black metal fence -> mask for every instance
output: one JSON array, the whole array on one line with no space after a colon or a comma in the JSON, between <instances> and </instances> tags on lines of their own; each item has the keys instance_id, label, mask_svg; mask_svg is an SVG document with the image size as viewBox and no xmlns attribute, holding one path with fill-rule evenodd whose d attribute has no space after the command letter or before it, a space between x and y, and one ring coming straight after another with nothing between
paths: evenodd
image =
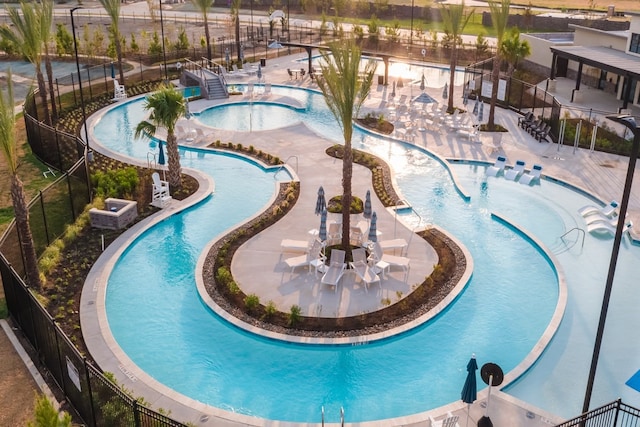
<instances>
[{"instance_id":1,"label":"black metal fence","mask_svg":"<svg viewBox=\"0 0 640 427\"><path fill-rule=\"evenodd\" d=\"M587 413L558 425L555 427L638 427L640 424L640 409L635 408L625 404L619 399L590 411Z\"/></svg>"}]
</instances>

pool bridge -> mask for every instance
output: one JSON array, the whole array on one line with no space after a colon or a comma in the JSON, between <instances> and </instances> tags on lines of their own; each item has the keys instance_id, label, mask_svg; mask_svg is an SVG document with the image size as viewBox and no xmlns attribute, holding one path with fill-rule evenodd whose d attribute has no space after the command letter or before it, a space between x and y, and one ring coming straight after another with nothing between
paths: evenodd
<instances>
[{"instance_id":1,"label":"pool bridge","mask_svg":"<svg viewBox=\"0 0 640 427\"><path fill-rule=\"evenodd\" d=\"M180 78L180 82L184 87L199 86L201 90L202 97L209 100L216 99L225 99L229 97L225 75L226 71L223 65L219 64L213 61L202 57L200 63L186 59L185 63L182 67L182 72Z\"/></svg>"}]
</instances>

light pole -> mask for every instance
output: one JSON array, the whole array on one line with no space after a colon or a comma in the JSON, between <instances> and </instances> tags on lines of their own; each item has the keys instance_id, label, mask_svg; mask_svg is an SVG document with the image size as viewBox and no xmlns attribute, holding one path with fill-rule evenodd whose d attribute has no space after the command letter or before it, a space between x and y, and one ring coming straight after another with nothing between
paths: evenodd
<instances>
[{"instance_id":1,"label":"light pole","mask_svg":"<svg viewBox=\"0 0 640 427\"><path fill-rule=\"evenodd\" d=\"M161 29L162 45L163 55L163 59L165 75L165 82L168 82L168 75L166 58L165 41L164 31L163 20L162 4L162 0L159 0L159 9L160 13Z\"/></svg>"},{"instance_id":2,"label":"light pole","mask_svg":"<svg viewBox=\"0 0 640 427\"><path fill-rule=\"evenodd\" d=\"M640 129L637 124L635 118L629 115L620 115L618 116L607 116L607 118L615 122L622 124L632 132L634 136L621 203L611 257L605 287L601 311L597 330L589 375L585 395L582 413L588 412L589 408L603 335L617 262L620 247L623 233L626 226L625 221L635 169L636 161L639 153L640 143Z\"/></svg>"},{"instance_id":3,"label":"light pole","mask_svg":"<svg viewBox=\"0 0 640 427\"><path fill-rule=\"evenodd\" d=\"M88 129L82 84L82 78L80 72L77 43L74 18L74 12L77 10L82 8L80 7L75 7L70 10L71 22L73 37L75 57L76 67L78 76L78 80L80 95L81 108L83 120L85 139L84 157L85 165L85 171L87 179L87 184L89 200L91 202L91 189L89 169L89 161L93 159L93 154L90 149L90 144L89 140Z\"/></svg>"},{"instance_id":4,"label":"light pole","mask_svg":"<svg viewBox=\"0 0 640 427\"><path fill-rule=\"evenodd\" d=\"M412 45L413 30L414 12L414 0L412 0L411 7L411 14L410 33L409 44Z\"/></svg>"}]
</instances>

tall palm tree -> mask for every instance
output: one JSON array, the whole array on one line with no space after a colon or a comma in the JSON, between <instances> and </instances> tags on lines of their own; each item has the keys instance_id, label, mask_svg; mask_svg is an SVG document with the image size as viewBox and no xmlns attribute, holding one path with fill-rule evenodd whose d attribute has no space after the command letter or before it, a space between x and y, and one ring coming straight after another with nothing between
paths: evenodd
<instances>
[{"instance_id":1,"label":"tall palm tree","mask_svg":"<svg viewBox=\"0 0 640 427\"><path fill-rule=\"evenodd\" d=\"M440 8L445 31L451 36L450 78L448 101L448 111L453 112L455 73L458 57L458 44L461 36L472 15L473 11L465 16L465 5L464 0L459 4L449 4L445 6L441 5Z\"/></svg>"},{"instance_id":2,"label":"tall palm tree","mask_svg":"<svg viewBox=\"0 0 640 427\"><path fill-rule=\"evenodd\" d=\"M352 166L353 159L351 145L353 130L352 120L356 118L361 107L370 92L375 70L375 63L371 60L366 63L363 72L360 73L361 51L352 39L345 42L329 44L329 50L320 51L324 61L320 67L322 72L322 78L316 80L330 110L334 116L343 134L344 142L343 169L342 184L343 188L342 201L343 210L342 215L342 247L350 253L349 237L350 227L350 208L352 197Z\"/></svg>"},{"instance_id":3,"label":"tall palm tree","mask_svg":"<svg viewBox=\"0 0 640 427\"><path fill-rule=\"evenodd\" d=\"M114 38L114 43L116 51L119 72L120 84L124 84L124 76L122 64L122 57L121 36L119 27L119 23L121 4L121 0L98 0L109 16L111 23L111 31Z\"/></svg>"},{"instance_id":4,"label":"tall palm tree","mask_svg":"<svg viewBox=\"0 0 640 427\"><path fill-rule=\"evenodd\" d=\"M19 160L17 151L18 145L15 129L15 121L13 87L10 69L7 74L7 91L0 90L0 147L10 173L11 183L11 195L17 229L21 247L25 260L25 267L27 283L36 290L42 288L37 262L37 258L29 221L29 212L23 185L17 173Z\"/></svg>"},{"instance_id":5,"label":"tall palm tree","mask_svg":"<svg viewBox=\"0 0 640 427\"><path fill-rule=\"evenodd\" d=\"M49 55L49 45L53 38L53 32L52 28L53 24L53 0L41 0L40 3L34 3L32 7L37 8L40 16L41 32L43 47L44 59L49 88L49 96L51 100L51 113L54 120L57 118L57 109L55 99L55 92L53 84L53 74L50 56Z\"/></svg>"},{"instance_id":6,"label":"tall palm tree","mask_svg":"<svg viewBox=\"0 0 640 427\"><path fill-rule=\"evenodd\" d=\"M496 53L493 60L492 77L492 91L490 104L490 108L487 126L489 130L495 129L495 106L496 106L502 56L501 47L504 39L509 15L510 0L501 0L499 4L497 1L492 0L488 2L492 21L492 25L495 31L496 37Z\"/></svg>"},{"instance_id":7,"label":"tall palm tree","mask_svg":"<svg viewBox=\"0 0 640 427\"><path fill-rule=\"evenodd\" d=\"M204 25L206 42L207 53L207 57L209 61L212 59L212 55L210 41L210 33L208 19L208 9L211 7L213 0L192 0L193 5L202 13Z\"/></svg>"},{"instance_id":8,"label":"tall palm tree","mask_svg":"<svg viewBox=\"0 0 640 427\"><path fill-rule=\"evenodd\" d=\"M149 120L141 121L137 126L135 132L135 137L137 138L144 134L154 135L159 128L164 128L167 132L167 150L168 162L169 182L171 189L178 189L182 188L180 159L175 131L177 120L186 115L186 102L182 92L170 85L162 85L159 90L147 96L143 108L152 112L150 113Z\"/></svg>"},{"instance_id":9,"label":"tall palm tree","mask_svg":"<svg viewBox=\"0 0 640 427\"><path fill-rule=\"evenodd\" d=\"M507 73L510 78L512 76L519 61L525 58L531 54L531 49L527 40L520 40L520 31L515 27L510 29L501 46L500 45L501 54L508 64L508 69Z\"/></svg>"},{"instance_id":10,"label":"tall palm tree","mask_svg":"<svg viewBox=\"0 0 640 427\"><path fill-rule=\"evenodd\" d=\"M239 14L241 5L241 0L232 0L231 7L231 12L234 24L235 32L235 36L237 52L237 56L238 62L242 63L241 51L240 32L240 18Z\"/></svg>"},{"instance_id":11,"label":"tall palm tree","mask_svg":"<svg viewBox=\"0 0 640 427\"><path fill-rule=\"evenodd\" d=\"M41 99L43 110L45 123L51 124L49 109L47 102L47 97L45 81L41 68L42 58L42 42L43 44L40 18L40 14L36 12L36 8L32 5L21 1L20 6L20 11L13 7L8 9L8 13L13 26L13 30L5 24L0 29L0 34L15 45L28 61L33 64L35 69L39 93Z\"/></svg>"}]
</instances>

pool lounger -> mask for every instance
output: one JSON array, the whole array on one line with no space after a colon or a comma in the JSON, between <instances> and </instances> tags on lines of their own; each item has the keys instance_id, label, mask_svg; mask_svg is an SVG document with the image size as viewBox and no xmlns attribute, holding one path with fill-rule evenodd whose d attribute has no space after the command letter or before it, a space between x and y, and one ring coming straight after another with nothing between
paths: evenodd
<instances>
[{"instance_id":1,"label":"pool lounger","mask_svg":"<svg viewBox=\"0 0 640 427\"><path fill-rule=\"evenodd\" d=\"M619 204L613 199L609 204L603 207L600 207L592 205L588 205L583 207L578 210L578 212L581 216L586 217L593 214L599 214L603 215L607 217L613 217L617 211Z\"/></svg>"},{"instance_id":2,"label":"pool lounger","mask_svg":"<svg viewBox=\"0 0 640 427\"><path fill-rule=\"evenodd\" d=\"M525 162L520 160L518 160L513 168L506 171L504 175L507 180L510 180L515 181L524 171L525 166Z\"/></svg>"}]
</instances>

